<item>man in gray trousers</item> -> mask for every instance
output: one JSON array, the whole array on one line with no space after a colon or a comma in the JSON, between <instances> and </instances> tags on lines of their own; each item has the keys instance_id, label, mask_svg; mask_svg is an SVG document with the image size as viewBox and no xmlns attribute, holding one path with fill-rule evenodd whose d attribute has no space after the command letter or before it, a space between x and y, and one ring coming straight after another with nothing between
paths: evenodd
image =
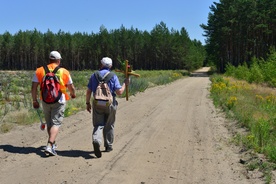
<instances>
[{"instance_id":1,"label":"man in gray trousers","mask_svg":"<svg viewBox=\"0 0 276 184\"><path fill-rule=\"evenodd\" d=\"M107 57L103 57L101 61L99 71L92 74L89 80L88 87L86 94L86 108L89 113L91 113L92 106L93 108L92 120L94 129L93 128L92 140L95 156L99 158L103 155L102 154L100 148L102 141L102 137L104 141L105 151L109 152L113 150L112 146L114 139L114 129L116 112L118 104L116 100L116 95L120 95L125 91L125 86L129 84L129 79L125 79L123 85L121 85L117 76L115 73L111 72L112 63L112 59ZM111 105L106 108L99 107L94 99L91 106L90 102L92 91L94 95L99 82L96 75L100 75L101 78L108 73L109 71L110 79L108 82L108 85L113 97L113 101Z\"/></svg>"}]
</instances>

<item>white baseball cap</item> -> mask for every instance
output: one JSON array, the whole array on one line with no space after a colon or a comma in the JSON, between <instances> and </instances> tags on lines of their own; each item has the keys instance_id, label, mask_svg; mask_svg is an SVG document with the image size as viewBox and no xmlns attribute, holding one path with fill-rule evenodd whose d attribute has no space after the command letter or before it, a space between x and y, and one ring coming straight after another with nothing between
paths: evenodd
<instances>
[{"instance_id":1,"label":"white baseball cap","mask_svg":"<svg viewBox=\"0 0 276 184\"><path fill-rule=\"evenodd\" d=\"M62 59L62 58L59 52L55 51L51 51L53 52L50 52L49 59L57 60Z\"/></svg>"},{"instance_id":2,"label":"white baseball cap","mask_svg":"<svg viewBox=\"0 0 276 184\"><path fill-rule=\"evenodd\" d=\"M104 66L110 68L112 65L112 59L108 57L104 57L103 59L102 57L101 64Z\"/></svg>"}]
</instances>

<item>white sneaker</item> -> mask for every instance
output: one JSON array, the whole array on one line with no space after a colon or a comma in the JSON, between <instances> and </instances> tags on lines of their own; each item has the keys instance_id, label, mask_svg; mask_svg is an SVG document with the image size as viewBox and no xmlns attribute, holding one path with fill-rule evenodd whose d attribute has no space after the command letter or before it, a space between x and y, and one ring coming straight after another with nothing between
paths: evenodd
<instances>
[{"instance_id":1,"label":"white sneaker","mask_svg":"<svg viewBox=\"0 0 276 184\"><path fill-rule=\"evenodd\" d=\"M57 154L55 150L51 147L50 146L46 146L45 151L45 153L51 155L52 156L56 156Z\"/></svg>"},{"instance_id":2,"label":"white sneaker","mask_svg":"<svg viewBox=\"0 0 276 184\"><path fill-rule=\"evenodd\" d=\"M54 150L58 148L57 144L53 144L52 146L52 150L53 148Z\"/></svg>"}]
</instances>

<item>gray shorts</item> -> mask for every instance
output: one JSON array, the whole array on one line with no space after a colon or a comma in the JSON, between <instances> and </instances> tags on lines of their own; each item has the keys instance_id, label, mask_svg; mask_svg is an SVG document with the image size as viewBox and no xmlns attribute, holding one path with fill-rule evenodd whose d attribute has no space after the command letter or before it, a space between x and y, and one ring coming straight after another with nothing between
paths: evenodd
<instances>
[{"instance_id":1,"label":"gray shorts","mask_svg":"<svg viewBox=\"0 0 276 184\"><path fill-rule=\"evenodd\" d=\"M59 103L59 102L52 104L48 104L42 101L42 105L45 118L45 122L46 121L48 127L55 126L61 126L62 121L63 121L65 109L66 103Z\"/></svg>"}]
</instances>

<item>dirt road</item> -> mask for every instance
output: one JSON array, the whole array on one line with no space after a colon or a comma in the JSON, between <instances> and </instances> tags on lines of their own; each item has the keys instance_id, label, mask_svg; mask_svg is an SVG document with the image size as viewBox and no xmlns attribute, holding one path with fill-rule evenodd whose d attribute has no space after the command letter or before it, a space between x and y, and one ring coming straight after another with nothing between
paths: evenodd
<instances>
[{"instance_id":1,"label":"dirt road","mask_svg":"<svg viewBox=\"0 0 276 184\"><path fill-rule=\"evenodd\" d=\"M155 87L131 97L126 101L120 98L115 129L114 151L107 153L103 152L102 158L95 158L91 142L91 135L92 129L91 116L88 112L84 111L65 119L57 139L58 147L58 156L52 157L45 157L41 149L45 146L47 137L46 133L39 130L38 124L27 127L20 127L9 133L0 135L0 184L29 184L38 183L69 184L73 183L94 184L202 184L242 184L263 183L257 178L249 178L244 167L239 162L240 158L237 150L229 144L230 134L226 128L227 122L222 115L217 112L208 96L209 78L204 75L204 68L200 73L188 78L179 80L168 85Z\"/></svg>"}]
</instances>

